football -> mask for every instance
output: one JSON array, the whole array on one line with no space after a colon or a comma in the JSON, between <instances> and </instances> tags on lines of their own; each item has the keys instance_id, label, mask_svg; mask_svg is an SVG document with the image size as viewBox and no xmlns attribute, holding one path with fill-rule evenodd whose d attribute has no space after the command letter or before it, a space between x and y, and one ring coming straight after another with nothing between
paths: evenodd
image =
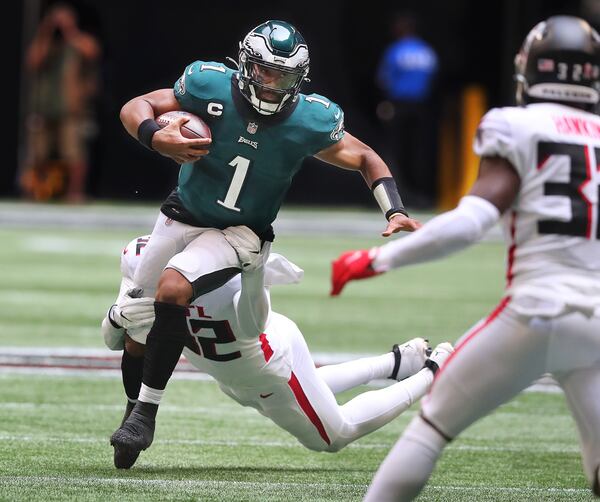
<instances>
[{"instance_id":1,"label":"football","mask_svg":"<svg viewBox=\"0 0 600 502\"><path fill-rule=\"evenodd\" d=\"M211 139L211 131L207 124L197 115L183 111L171 111L159 115L155 120L161 128L166 126L183 116L190 120L181 126L180 131L183 136L190 139L203 138Z\"/></svg>"}]
</instances>

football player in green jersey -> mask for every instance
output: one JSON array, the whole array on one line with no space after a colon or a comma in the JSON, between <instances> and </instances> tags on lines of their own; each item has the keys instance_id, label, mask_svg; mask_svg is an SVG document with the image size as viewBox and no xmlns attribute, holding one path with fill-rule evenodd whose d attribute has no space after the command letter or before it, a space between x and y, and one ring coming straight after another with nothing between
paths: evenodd
<instances>
[{"instance_id":1,"label":"football player in green jersey","mask_svg":"<svg viewBox=\"0 0 600 502\"><path fill-rule=\"evenodd\" d=\"M162 206L143 260L133 279L146 297L155 296L155 321L148 337L143 370L143 382L138 401L129 417L110 439L115 449L133 455L152 443L156 412L166 385L181 354L186 336L190 329L187 307L193 299L224 284L244 266L233 249L245 245L238 240L233 247L217 229L241 226L240 239L250 228L267 247L274 238L271 227L293 178L305 157L312 156L342 168L360 171L389 222L382 235L388 236L401 230L414 231L420 223L408 217L389 168L371 148L344 131L341 107L321 95L301 95L300 89L309 72L309 53L304 39L294 27L284 21L267 21L252 30L240 44L238 69L234 70L218 62L196 61L187 67L172 89L161 89L132 99L121 109L121 119L127 131L147 147L181 164L178 185ZM181 135L180 126L187 120L182 118L161 129L154 119L163 112L183 109L199 116L211 127L212 139L187 139ZM185 248L195 240L194 251ZM226 340L216 340L216 347Z\"/></svg>"}]
</instances>

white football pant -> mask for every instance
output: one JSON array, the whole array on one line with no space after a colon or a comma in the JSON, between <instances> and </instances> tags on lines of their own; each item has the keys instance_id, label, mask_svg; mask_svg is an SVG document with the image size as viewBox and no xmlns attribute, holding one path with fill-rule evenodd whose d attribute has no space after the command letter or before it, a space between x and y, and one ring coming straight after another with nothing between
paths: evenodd
<instances>
[{"instance_id":1,"label":"white football pant","mask_svg":"<svg viewBox=\"0 0 600 502\"><path fill-rule=\"evenodd\" d=\"M317 369L302 335L294 323L288 320L276 336L286 335L291 346L292 372L289 381L268 387L251 389L232 388L221 385L223 391L242 405L254 407L262 414L293 435L306 447L313 450L335 452L357 439L389 423L424 395L433 380L433 373L428 369L423 369L411 377L382 389L363 393L343 405L338 405L334 394L369 382L374 379L387 378L393 369L394 357L392 352L379 356L360 359L337 365L330 365Z\"/></svg>"},{"instance_id":2,"label":"white football pant","mask_svg":"<svg viewBox=\"0 0 600 502\"><path fill-rule=\"evenodd\" d=\"M194 289L194 298L223 284L234 275L239 272L239 261L237 255L220 231L210 228L195 227L175 221L160 213L157 219L150 238L134 276L134 285L143 289L143 296L154 297L160 276L165 268L172 268L180 272L192 285Z\"/></svg>"},{"instance_id":3,"label":"white football pant","mask_svg":"<svg viewBox=\"0 0 600 502\"><path fill-rule=\"evenodd\" d=\"M452 439L470 425L516 395L545 373L552 373L564 391L579 432L584 468L588 481L593 484L600 464L600 390L600 318L586 316L578 311L554 318L526 317L515 312L507 296L491 315L477 324L458 341L455 351L442 367L422 405L422 416L413 420L380 467L366 496L367 501L395 501L412 500L425 485L446 442L443 438Z\"/></svg>"}]
</instances>

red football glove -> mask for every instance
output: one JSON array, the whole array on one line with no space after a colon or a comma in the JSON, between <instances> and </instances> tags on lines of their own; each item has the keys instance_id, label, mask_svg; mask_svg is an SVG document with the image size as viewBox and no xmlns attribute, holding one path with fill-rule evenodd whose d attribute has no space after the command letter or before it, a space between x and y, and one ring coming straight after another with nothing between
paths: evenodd
<instances>
[{"instance_id":1,"label":"red football glove","mask_svg":"<svg viewBox=\"0 0 600 502\"><path fill-rule=\"evenodd\" d=\"M348 281L368 278L383 273L374 271L371 265L376 253L376 247L369 250L364 250L348 251L341 254L336 260L332 262L332 273L331 277L332 287L330 295L335 296L339 295Z\"/></svg>"}]
</instances>

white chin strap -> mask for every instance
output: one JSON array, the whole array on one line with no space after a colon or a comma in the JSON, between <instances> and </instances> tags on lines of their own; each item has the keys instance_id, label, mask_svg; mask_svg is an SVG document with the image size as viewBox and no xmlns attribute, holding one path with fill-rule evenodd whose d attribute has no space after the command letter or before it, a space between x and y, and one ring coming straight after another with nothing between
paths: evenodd
<instances>
[{"instance_id":1,"label":"white chin strap","mask_svg":"<svg viewBox=\"0 0 600 502\"><path fill-rule=\"evenodd\" d=\"M540 83L527 88L527 95L533 98L545 100L591 104L595 104L599 102L600 98L599 92L590 87L570 84L550 83Z\"/></svg>"},{"instance_id":2,"label":"white chin strap","mask_svg":"<svg viewBox=\"0 0 600 502\"><path fill-rule=\"evenodd\" d=\"M251 83L249 86L251 102L256 111L264 115L269 115L274 114L280 111L285 103L291 96L287 93L279 103L270 103L266 101L262 100L257 97L256 92L254 87Z\"/></svg>"}]
</instances>

